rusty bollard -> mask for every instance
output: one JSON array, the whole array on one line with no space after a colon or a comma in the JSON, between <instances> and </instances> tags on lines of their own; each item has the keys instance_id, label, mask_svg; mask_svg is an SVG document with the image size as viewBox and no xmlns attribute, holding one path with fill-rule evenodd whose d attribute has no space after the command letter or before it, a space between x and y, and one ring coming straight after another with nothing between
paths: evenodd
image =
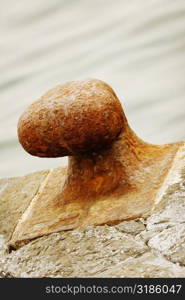
<instances>
[{"instance_id":1,"label":"rusty bollard","mask_svg":"<svg viewBox=\"0 0 185 300\"><path fill-rule=\"evenodd\" d=\"M116 224L124 220L148 216L153 208L155 202L158 201L166 183L173 172L174 163L177 167L177 161L184 144L183 142L161 145L152 145L139 139L129 126L120 102L111 87L102 81L94 79L79 81L73 81L53 88L30 106L21 116L18 123L18 134L19 140L25 150L32 155L43 157L56 157L69 156L68 168L59 168L51 170L35 196L17 224L10 243L13 247L17 247L28 240L54 232L69 230L87 225Z\"/></svg>"}]
</instances>

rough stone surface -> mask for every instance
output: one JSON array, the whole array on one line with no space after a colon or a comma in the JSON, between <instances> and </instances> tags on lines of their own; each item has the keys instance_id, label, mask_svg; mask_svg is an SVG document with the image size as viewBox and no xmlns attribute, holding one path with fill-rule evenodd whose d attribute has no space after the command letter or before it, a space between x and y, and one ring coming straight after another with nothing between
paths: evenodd
<instances>
[{"instance_id":1,"label":"rough stone surface","mask_svg":"<svg viewBox=\"0 0 185 300\"><path fill-rule=\"evenodd\" d=\"M125 221L115 225L89 226L69 231L63 231L43 236L30 241L16 250L12 249L8 246L8 240L11 236L13 230L21 215L37 192L40 185L45 178L48 172L41 172L28 175L21 178L3 179L0 182L1 191L0 194L0 277L185 277L185 194L184 159L176 165L175 173L176 177L172 171L164 185L164 189L159 195L153 208L151 215L147 218L142 218Z\"/></svg>"},{"instance_id":2,"label":"rough stone surface","mask_svg":"<svg viewBox=\"0 0 185 300\"><path fill-rule=\"evenodd\" d=\"M48 171L42 171L44 172L39 172L27 175L23 177L18 178L2 179L0 181L0 234L2 234L8 239L10 238L13 232L18 220L28 206L30 202L37 192L39 188L41 183L47 175Z\"/></svg>"},{"instance_id":3,"label":"rough stone surface","mask_svg":"<svg viewBox=\"0 0 185 300\"><path fill-rule=\"evenodd\" d=\"M25 246L15 251L12 251L5 259L3 265L6 266L6 272L9 272L13 276L26 277L45 276L82 277L101 276L101 273L106 271L115 266L119 263L130 257L136 257L147 251L147 247L141 238L134 237L130 234L121 232L116 227L100 226L95 227L89 227L83 230L75 230L70 232L60 233L55 233L32 241Z\"/></svg>"}]
</instances>

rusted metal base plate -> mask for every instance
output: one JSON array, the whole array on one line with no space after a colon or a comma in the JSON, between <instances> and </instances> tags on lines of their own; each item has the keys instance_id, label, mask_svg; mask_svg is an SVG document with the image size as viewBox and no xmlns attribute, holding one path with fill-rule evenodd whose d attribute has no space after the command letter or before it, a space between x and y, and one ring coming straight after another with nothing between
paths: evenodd
<instances>
[{"instance_id":1,"label":"rusted metal base plate","mask_svg":"<svg viewBox=\"0 0 185 300\"><path fill-rule=\"evenodd\" d=\"M165 154L150 160L146 166L133 174L133 184L136 180L139 188L135 189L130 189L122 194L111 195L110 197L102 197L91 202L85 205L81 202L77 201L60 205L60 198L62 194L64 184L67 174L67 168L59 168L51 170L45 179L42 183L38 192L32 200L30 204L21 217L13 233L10 243L13 247L17 247L26 241L32 239L51 233L65 230L69 230L86 225L115 224L123 220L132 219L149 215L155 203L160 201L170 183L184 165L185 161L185 143L178 143L171 146Z\"/></svg>"}]
</instances>

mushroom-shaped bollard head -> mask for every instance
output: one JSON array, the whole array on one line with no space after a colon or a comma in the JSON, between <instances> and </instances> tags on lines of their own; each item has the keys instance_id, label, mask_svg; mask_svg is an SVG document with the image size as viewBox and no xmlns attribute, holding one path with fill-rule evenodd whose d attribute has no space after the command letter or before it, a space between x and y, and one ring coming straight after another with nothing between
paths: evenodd
<instances>
[{"instance_id":1,"label":"mushroom-shaped bollard head","mask_svg":"<svg viewBox=\"0 0 185 300\"><path fill-rule=\"evenodd\" d=\"M43 157L60 157L68 155L72 156L90 152L95 152L111 144L123 129L125 117L120 103L116 95L110 86L102 81L94 79L68 82L67 84L57 86L50 90L28 108L22 115L19 120L18 127L18 134L19 140L25 150L32 155Z\"/></svg>"}]
</instances>

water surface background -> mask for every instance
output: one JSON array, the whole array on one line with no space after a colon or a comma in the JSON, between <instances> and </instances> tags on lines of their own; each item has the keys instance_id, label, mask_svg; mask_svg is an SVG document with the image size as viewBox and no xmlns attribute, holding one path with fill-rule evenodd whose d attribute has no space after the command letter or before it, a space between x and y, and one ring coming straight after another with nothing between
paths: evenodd
<instances>
[{"instance_id":1,"label":"water surface background","mask_svg":"<svg viewBox=\"0 0 185 300\"><path fill-rule=\"evenodd\" d=\"M104 80L113 87L122 102L131 126L138 135L149 142L160 144L182 140L185 140L185 0L179 0L73 0L22 0L16 1L6 0L0 0L0 111L0 177L10 177L67 164L67 158L45 159L31 156L24 151L18 142L16 130L18 118L24 109L50 88L58 84L71 80L75 80L93 77Z\"/></svg>"}]
</instances>

